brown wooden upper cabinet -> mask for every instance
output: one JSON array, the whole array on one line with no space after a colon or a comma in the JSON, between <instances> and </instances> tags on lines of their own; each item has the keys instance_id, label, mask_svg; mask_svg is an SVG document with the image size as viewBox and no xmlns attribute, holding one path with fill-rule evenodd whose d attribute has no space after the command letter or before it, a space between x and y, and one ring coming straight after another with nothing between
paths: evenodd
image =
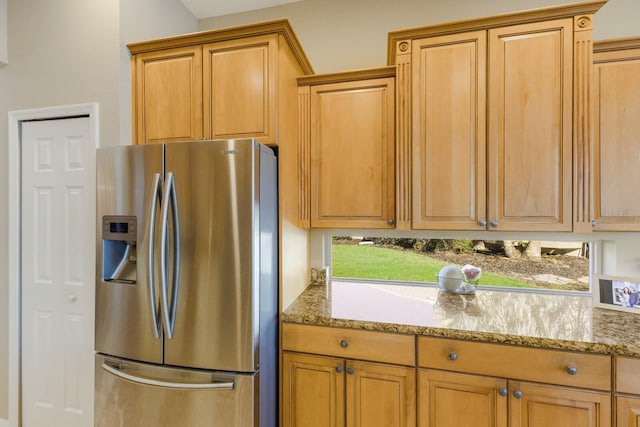
<instances>
[{"instance_id":1,"label":"brown wooden upper cabinet","mask_svg":"<svg viewBox=\"0 0 640 427\"><path fill-rule=\"evenodd\" d=\"M222 29L130 44L132 76L133 139L135 143L146 143L200 139L254 138L267 145L278 145L283 137L295 141L297 77L314 72L287 20L283 19L246 26Z\"/></svg>"},{"instance_id":2,"label":"brown wooden upper cabinet","mask_svg":"<svg viewBox=\"0 0 640 427\"><path fill-rule=\"evenodd\" d=\"M594 61L595 65L594 88L595 107L593 173L593 229L597 231L640 231L640 198L636 197L640 183L640 96L640 37L594 42Z\"/></svg>"},{"instance_id":3,"label":"brown wooden upper cabinet","mask_svg":"<svg viewBox=\"0 0 640 427\"><path fill-rule=\"evenodd\" d=\"M589 209L582 198L589 190L586 181L590 145L589 84L591 73L593 15L606 1L592 1L392 32L389 36L388 62L397 66L397 136L396 147L398 160L398 228L464 230L571 231L575 222L581 226L589 223Z\"/></svg>"},{"instance_id":4,"label":"brown wooden upper cabinet","mask_svg":"<svg viewBox=\"0 0 640 427\"><path fill-rule=\"evenodd\" d=\"M298 79L300 101L299 116L301 165L300 194L310 194L310 200L302 200L301 219L312 227L347 228L395 228L395 169L394 156L395 144L394 131L395 67L380 68L332 74L309 76Z\"/></svg>"}]
</instances>

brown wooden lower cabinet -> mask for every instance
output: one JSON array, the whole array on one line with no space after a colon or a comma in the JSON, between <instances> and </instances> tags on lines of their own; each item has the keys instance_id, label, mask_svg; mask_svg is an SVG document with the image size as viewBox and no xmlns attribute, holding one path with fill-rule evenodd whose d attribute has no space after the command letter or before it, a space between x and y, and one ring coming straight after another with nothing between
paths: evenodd
<instances>
[{"instance_id":1,"label":"brown wooden lower cabinet","mask_svg":"<svg viewBox=\"0 0 640 427\"><path fill-rule=\"evenodd\" d=\"M611 426L611 393L549 385L545 385L523 382L509 381L509 401L510 427L576 427L587 426L600 427Z\"/></svg>"},{"instance_id":2,"label":"brown wooden lower cabinet","mask_svg":"<svg viewBox=\"0 0 640 427\"><path fill-rule=\"evenodd\" d=\"M419 370L419 383L418 426L423 427L460 427L464 426L511 427L602 427L611 425L611 412L610 393L530 383L476 375L434 370Z\"/></svg>"},{"instance_id":3,"label":"brown wooden lower cabinet","mask_svg":"<svg viewBox=\"0 0 640 427\"><path fill-rule=\"evenodd\" d=\"M636 358L616 356L615 361L616 374L615 383L615 387L616 393L615 397L616 419L616 427L640 427L640 359Z\"/></svg>"},{"instance_id":4,"label":"brown wooden lower cabinet","mask_svg":"<svg viewBox=\"0 0 640 427\"><path fill-rule=\"evenodd\" d=\"M617 395L615 399L616 409L616 427L640 427L640 396L636 397L626 396L621 396Z\"/></svg>"},{"instance_id":5,"label":"brown wooden lower cabinet","mask_svg":"<svg viewBox=\"0 0 640 427\"><path fill-rule=\"evenodd\" d=\"M501 390L507 390L507 381L503 379L444 371L421 369L419 373L419 383L418 426L423 427L457 427L466 426L507 427L507 398L499 394Z\"/></svg>"},{"instance_id":6,"label":"brown wooden lower cabinet","mask_svg":"<svg viewBox=\"0 0 640 427\"><path fill-rule=\"evenodd\" d=\"M283 406L282 423L283 427L412 427L416 425L415 369L407 367L288 352L283 352Z\"/></svg>"}]
</instances>

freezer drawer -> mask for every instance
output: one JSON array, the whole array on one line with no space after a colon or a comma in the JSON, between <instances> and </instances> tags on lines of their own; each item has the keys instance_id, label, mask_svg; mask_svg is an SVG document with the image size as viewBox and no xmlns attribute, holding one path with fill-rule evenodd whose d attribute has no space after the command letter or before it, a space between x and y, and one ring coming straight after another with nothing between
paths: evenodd
<instances>
[{"instance_id":1,"label":"freezer drawer","mask_svg":"<svg viewBox=\"0 0 640 427\"><path fill-rule=\"evenodd\" d=\"M134 362L97 354L96 361L95 427L212 427L223 426L250 427L259 425L256 419L258 413L257 406L258 373L242 375L226 373L167 367Z\"/></svg>"}]
</instances>

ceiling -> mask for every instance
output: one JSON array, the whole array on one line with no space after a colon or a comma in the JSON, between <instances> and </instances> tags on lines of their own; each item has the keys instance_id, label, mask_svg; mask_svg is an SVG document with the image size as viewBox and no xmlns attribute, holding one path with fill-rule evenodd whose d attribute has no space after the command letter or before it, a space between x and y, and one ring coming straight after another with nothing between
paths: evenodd
<instances>
[{"instance_id":1,"label":"ceiling","mask_svg":"<svg viewBox=\"0 0 640 427\"><path fill-rule=\"evenodd\" d=\"M196 19L200 19L259 9L295 2L301 0L180 0L189 11L193 14Z\"/></svg>"}]
</instances>

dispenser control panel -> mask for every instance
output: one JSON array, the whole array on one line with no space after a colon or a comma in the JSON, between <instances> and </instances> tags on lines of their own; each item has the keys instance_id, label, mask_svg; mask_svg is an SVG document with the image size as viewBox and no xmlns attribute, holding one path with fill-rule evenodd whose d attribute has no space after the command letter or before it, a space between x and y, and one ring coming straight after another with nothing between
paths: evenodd
<instances>
[{"instance_id":1,"label":"dispenser control panel","mask_svg":"<svg viewBox=\"0 0 640 427\"><path fill-rule=\"evenodd\" d=\"M135 242L137 238L137 220L135 216L103 216L102 223L102 236L103 240L113 240Z\"/></svg>"}]
</instances>

